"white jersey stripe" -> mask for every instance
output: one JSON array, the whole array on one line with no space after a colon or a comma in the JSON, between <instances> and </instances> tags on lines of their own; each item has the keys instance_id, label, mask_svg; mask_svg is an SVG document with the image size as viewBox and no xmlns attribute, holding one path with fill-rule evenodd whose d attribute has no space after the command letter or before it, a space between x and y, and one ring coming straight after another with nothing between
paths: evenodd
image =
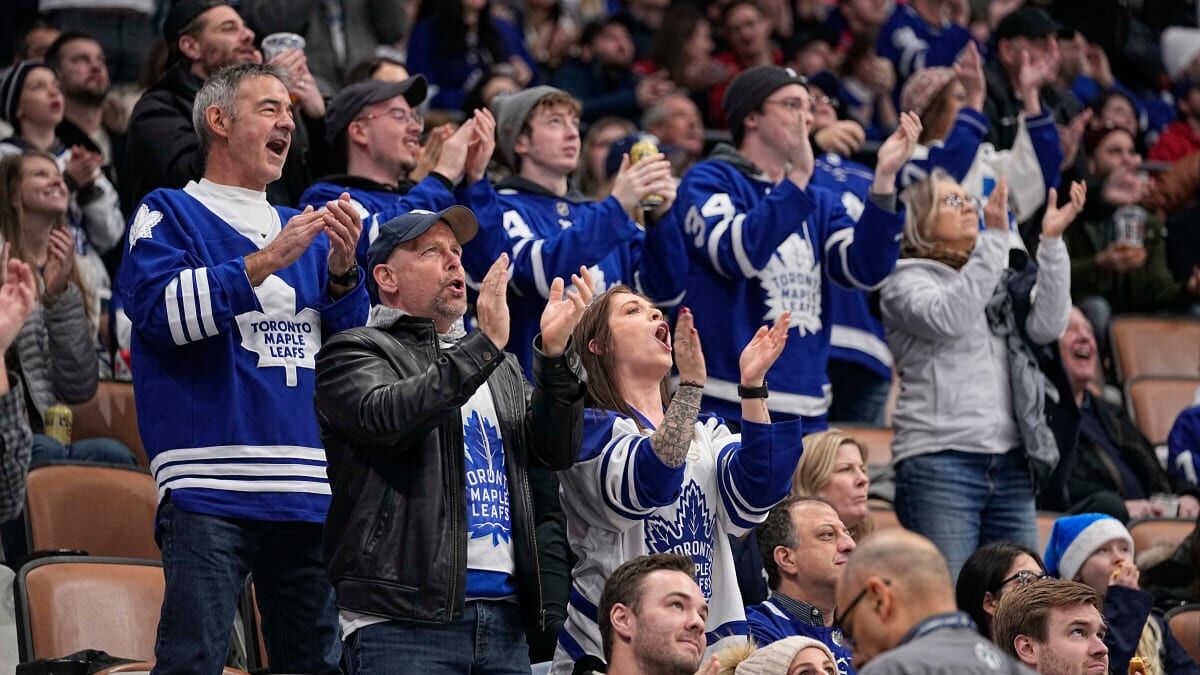
<instances>
[{"instance_id":1,"label":"white jersey stripe","mask_svg":"<svg viewBox=\"0 0 1200 675\"><path fill-rule=\"evenodd\" d=\"M191 341L198 341L208 336L202 332L199 321L196 303L194 281L193 283L194 273L191 268L183 270L180 274L180 285L182 292L182 302L187 332Z\"/></svg>"},{"instance_id":2,"label":"white jersey stripe","mask_svg":"<svg viewBox=\"0 0 1200 675\"><path fill-rule=\"evenodd\" d=\"M200 314L207 337L215 337L219 332L214 321L209 283L208 268L197 268L195 277L197 289L197 297L200 309Z\"/></svg>"},{"instance_id":3,"label":"white jersey stripe","mask_svg":"<svg viewBox=\"0 0 1200 675\"><path fill-rule=\"evenodd\" d=\"M187 345L188 340L184 334L177 295L178 295L179 278L173 278L166 286L164 294L164 304L167 316L167 320L173 340L179 346Z\"/></svg>"}]
</instances>

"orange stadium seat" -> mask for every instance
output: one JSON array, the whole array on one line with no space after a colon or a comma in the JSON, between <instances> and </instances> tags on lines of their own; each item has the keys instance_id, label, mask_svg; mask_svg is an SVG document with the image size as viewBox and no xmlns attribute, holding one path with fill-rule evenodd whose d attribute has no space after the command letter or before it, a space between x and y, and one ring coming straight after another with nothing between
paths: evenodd
<instances>
[{"instance_id":1,"label":"orange stadium seat","mask_svg":"<svg viewBox=\"0 0 1200 675\"><path fill-rule=\"evenodd\" d=\"M839 429L867 446L868 452L868 464L872 466L889 466L892 456L890 447L895 433L891 428L841 425Z\"/></svg>"},{"instance_id":2,"label":"orange stadium seat","mask_svg":"<svg viewBox=\"0 0 1200 675\"><path fill-rule=\"evenodd\" d=\"M1200 387L1200 378L1175 378L1139 377L1126 382L1126 397L1130 411L1138 427L1151 443L1157 445L1165 443L1171 428L1180 412L1194 402L1197 391Z\"/></svg>"},{"instance_id":3,"label":"orange stadium seat","mask_svg":"<svg viewBox=\"0 0 1200 675\"><path fill-rule=\"evenodd\" d=\"M1174 377L1179 376L1200 376L1200 321L1179 318L1169 319L1130 316L1114 318L1110 325L1111 342L1118 375L1122 381L1144 376Z\"/></svg>"},{"instance_id":4,"label":"orange stadium seat","mask_svg":"<svg viewBox=\"0 0 1200 675\"><path fill-rule=\"evenodd\" d=\"M1200 663L1200 604L1189 604L1184 606L1175 608L1169 611L1166 616L1169 628L1175 637L1196 663Z\"/></svg>"},{"instance_id":5,"label":"orange stadium seat","mask_svg":"<svg viewBox=\"0 0 1200 675\"><path fill-rule=\"evenodd\" d=\"M75 440L99 437L115 438L131 449L140 466L148 467L149 463L139 434L132 383L104 381L100 383L97 393L90 401L72 407L74 415L72 435Z\"/></svg>"},{"instance_id":6,"label":"orange stadium seat","mask_svg":"<svg viewBox=\"0 0 1200 675\"><path fill-rule=\"evenodd\" d=\"M68 464L57 464L35 468L28 475L26 513L31 551L58 549L80 549L92 555L137 558L157 560L161 557L153 535L158 496L154 480L148 473L134 469Z\"/></svg>"},{"instance_id":7,"label":"orange stadium seat","mask_svg":"<svg viewBox=\"0 0 1200 675\"><path fill-rule=\"evenodd\" d=\"M1196 522L1191 519L1157 518L1150 518L1132 522L1128 527L1135 544L1135 552L1139 554L1157 546L1169 546L1172 550L1180 544L1192 533L1196 526Z\"/></svg>"}]
</instances>

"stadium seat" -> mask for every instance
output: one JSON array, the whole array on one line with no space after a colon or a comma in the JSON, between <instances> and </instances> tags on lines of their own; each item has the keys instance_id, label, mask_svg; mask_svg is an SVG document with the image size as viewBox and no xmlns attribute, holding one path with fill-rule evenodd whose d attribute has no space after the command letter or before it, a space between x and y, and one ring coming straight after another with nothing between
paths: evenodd
<instances>
[{"instance_id":1,"label":"stadium seat","mask_svg":"<svg viewBox=\"0 0 1200 675\"><path fill-rule=\"evenodd\" d=\"M1036 516L1039 539L1038 549L1039 555L1045 550L1055 521L1066 514L1048 511L1038 511Z\"/></svg>"},{"instance_id":2,"label":"stadium seat","mask_svg":"<svg viewBox=\"0 0 1200 675\"><path fill-rule=\"evenodd\" d=\"M70 464L53 464L30 470L27 483L26 510L30 550L78 549L97 556L111 556L157 560L161 557L153 534L158 497L154 479L147 473L131 468Z\"/></svg>"},{"instance_id":3,"label":"stadium seat","mask_svg":"<svg viewBox=\"0 0 1200 675\"><path fill-rule=\"evenodd\" d=\"M866 445L868 450L868 464L872 466L890 466L892 456L891 451L891 444L895 433L891 428L842 425L837 428Z\"/></svg>"},{"instance_id":4,"label":"stadium seat","mask_svg":"<svg viewBox=\"0 0 1200 675\"><path fill-rule=\"evenodd\" d=\"M159 562L118 558L61 556L35 559L20 570L16 582L16 604L20 653L22 661L63 656L87 649L103 650L114 656L149 661L153 660L158 618L164 591L164 578Z\"/></svg>"},{"instance_id":5,"label":"stadium seat","mask_svg":"<svg viewBox=\"0 0 1200 675\"><path fill-rule=\"evenodd\" d=\"M1110 325L1110 337L1118 376L1122 382L1138 377L1149 376L1169 377L1178 376L1200 376L1200 322L1181 318L1169 319L1129 316L1114 318Z\"/></svg>"},{"instance_id":6,"label":"stadium seat","mask_svg":"<svg viewBox=\"0 0 1200 675\"><path fill-rule=\"evenodd\" d=\"M894 510L875 507L869 509L869 516L873 519L875 526L875 531L894 528L904 529L898 518L897 514Z\"/></svg>"},{"instance_id":7,"label":"stadium seat","mask_svg":"<svg viewBox=\"0 0 1200 675\"><path fill-rule=\"evenodd\" d=\"M1196 526L1196 521L1191 519L1155 518L1150 518L1132 522L1128 527L1134 541L1136 554L1158 546L1169 546L1173 550L1180 544L1192 533Z\"/></svg>"},{"instance_id":8,"label":"stadium seat","mask_svg":"<svg viewBox=\"0 0 1200 675\"><path fill-rule=\"evenodd\" d=\"M1131 415L1140 430L1153 445L1164 444L1175 420L1183 409L1191 405L1200 386L1200 377L1192 378L1161 378L1139 377L1126 382L1126 397Z\"/></svg>"},{"instance_id":9,"label":"stadium seat","mask_svg":"<svg viewBox=\"0 0 1200 675\"><path fill-rule=\"evenodd\" d=\"M1200 604L1189 604L1169 610L1166 616L1169 628L1176 639L1196 662L1200 664Z\"/></svg>"},{"instance_id":10,"label":"stadium seat","mask_svg":"<svg viewBox=\"0 0 1200 675\"><path fill-rule=\"evenodd\" d=\"M139 434L132 383L103 381L99 385L96 395L90 401L72 407L74 415L72 435L75 440L99 437L113 438L122 442L132 451L140 466L149 467L149 462Z\"/></svg>"}]
</instances>

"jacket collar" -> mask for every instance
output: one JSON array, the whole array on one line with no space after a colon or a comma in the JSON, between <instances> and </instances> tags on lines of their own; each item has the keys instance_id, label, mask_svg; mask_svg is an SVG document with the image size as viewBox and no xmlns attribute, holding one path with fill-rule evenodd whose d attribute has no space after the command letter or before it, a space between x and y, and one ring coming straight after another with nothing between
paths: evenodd
<instances>
[{"instance_id":1,"label":"jacket collar","mask_svg":"<svg viewBox=\"0 0 1200 675\"><path fill-rule=\"evenodd\" d=\"M166 70L160 78L150 89L155 90L165 90L192 101L205 82L191 72L188 62L184 60L180 60Z\"/></svg>"},{"instance_id":2,"label":"jacket collar","mask_svg":"<svg viewBox=\"0 0 1200 675\"><path fill-rule=\"evenodd\" d=\"M426 332L433 332L442 342L453 343L462 339L466 334L460 323L456 323L454 327L446 334L437 333L432 320L427 318L414 316L401 309L378 304L371 307L368 319L367 326L391 332L398 330Z\"/></svg>"},{"instance_id":3,"label":"jacket collar","mask_svg":"<svg viewBox=\"0 0 1200 675\"><path fill-rule=\"evenodd\" d=\"M411 190L415 183L407 178L400 180L397 185L390 185L378 182L364 177L345 174L335 174L321 177L318 182L330 183L348 188L376 192L383 192L400 195L405 194Z\"/></svg>"},{"instance_id":4,"label":"jacket collar","mask_svg":"<svg viewBox=\"0 0 1200 675\"><path fill-rule=\"evenodd\" d=\"M553 199L560 199L575 204L583 204L591 202L589 198L579 191L573 184L569 183L568 192L564 195L556 194L538 184L519 176L511 176L502 180L494 186L496 190L509 189L525 192Z\"/></svg>"}]
</instances>

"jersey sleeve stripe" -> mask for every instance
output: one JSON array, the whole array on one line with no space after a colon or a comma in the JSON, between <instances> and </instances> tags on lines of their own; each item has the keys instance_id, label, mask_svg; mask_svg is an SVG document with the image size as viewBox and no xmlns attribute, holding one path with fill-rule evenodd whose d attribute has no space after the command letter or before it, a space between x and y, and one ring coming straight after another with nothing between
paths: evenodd
<instances>
[{"instance_id":1,"label":"jersey sleeve stripe","mask_svg":"<svg viewBox=\"0 0 1200 675\"><path fill-rule=\"evenodd\" d=\"M200 315L206 335L210 337L216 336L219 332L214 321L208 272L208 268L198 268L195 274L195 278L197 290L197 299L199 303Z\"/></svg>"},{"instance_id":2,"label":"jersey sleeve stripe","mask_svg":"<svg viewBox=\"0 0 1200 675\"><path fill-rule=\"evenodd\" d=\"M188 340L184 333L178 298L179 278L174 278L166 285L164 295L164 304L167 316L167 320L172 337L177 346L183 346L187 344Z\"/></svg>"},{"instance_id":3,"label":"jersey sleeve stripe","mask_svg":"<svg viewBox=\"0 0 1200 675\"><path fill-rule=\"evenodd\" d=\"M191 268L182 270L179 276L186 330L191 341L198 341L208 336L202 332L198 316L194 280L194 272Z\"/></svg>"},{"instance_id":4,"label":"jersey sleeve stripe","mask_svg":"<svg viewBox=\"0 0 1200 675\"><path fill-rule=\"evenodd\" d=\"M732 239L732 249L736 260L743 275L749 279L757 275L759 271L753 266L746 253L743 242L743 226L745 221L744 214L740 214L733 219L731 235Z\"/></svg>"}]
</instances>

